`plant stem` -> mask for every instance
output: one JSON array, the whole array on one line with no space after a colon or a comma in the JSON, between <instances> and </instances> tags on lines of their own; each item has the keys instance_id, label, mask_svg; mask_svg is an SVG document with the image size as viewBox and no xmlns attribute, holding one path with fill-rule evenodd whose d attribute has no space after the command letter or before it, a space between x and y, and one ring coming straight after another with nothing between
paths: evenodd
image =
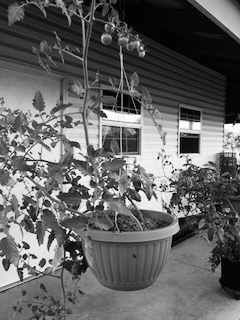
<instances>
[{"instance_id":1,"label":"plant stem","mask_svg":"<svg viewBox=\"0 0 240 320\"><path fill-rule=\"evenodd\" d=\"M62 296L64 311L66 310L66 295L65 288L63 280L64 270L63 266L61 269L60 280L61 284ZM64 255L63 259L65 262L66 257L66 253L64 249ZM66 312L64 312L64 316L63 320L66 320Z\"/></svg>"},{"instance_id":2,"label":"plant stem","mask_svg":"<svg viewBox=\"0 0 240 320\"><path fill-rule=\"evenodd\" d=\"M82 43L83 51L83 57L82 61L83 71L84 83L85 95L84 93L83 111L82 115L83 121L84 130L85 134L86 146L87 148L89 145L88 122L87 124L87 104L89 88L88 71L88 63L87 59L89 47L92 31L94 19L95 1L96 0L92 0L89 18L86 35L85 32L85 23L82 19L82 25L83 45Z\"/></svg>"}]
</instances>

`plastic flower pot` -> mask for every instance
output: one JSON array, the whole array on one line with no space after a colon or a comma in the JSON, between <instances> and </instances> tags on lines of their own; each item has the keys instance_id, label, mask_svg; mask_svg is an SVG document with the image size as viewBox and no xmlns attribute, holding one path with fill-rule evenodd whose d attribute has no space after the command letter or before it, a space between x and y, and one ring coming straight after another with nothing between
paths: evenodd
<instances>
[{"instance_id":1,"label":"plastic flower pot","mask_svg":"<svg viewBox=\"0 0 240 320\"><path fill-rule=\"evenodd\" d=\"M179 231L179 225L176 217L166 213L146 210L142 210L143 215L169 222L168 226L159 229L147 231L123 232L119 233L89 229L86 235L82 237L83 246L85 255L91 270L99 282L104 286L111 289L125 291L131 291L143 289L152 285L156 280L165 266L171 250L172 236Z\"/></svg>"},{"instance_id":2,"label":"plastic flower pot","mask_svg":"<svg viewBox=\"0 0 240 320\"><path fill-rule=\"evenodd\" d=\"M240 270L240 262L235 262L228 260L230 259L222 258L221 261L221 274L220 283L223 289L232 294L233 294L235 299L238 300L240 299L240 276L239 278Z\"/></svg>"}]
</instances>

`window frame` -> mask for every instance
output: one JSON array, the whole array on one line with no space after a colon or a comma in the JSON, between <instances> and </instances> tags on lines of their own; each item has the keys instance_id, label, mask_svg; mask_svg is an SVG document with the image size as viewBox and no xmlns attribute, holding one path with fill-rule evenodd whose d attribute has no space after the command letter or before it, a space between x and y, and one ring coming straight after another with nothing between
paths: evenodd
<instances>
[{"instance_id":1,"label":"window frame","mask_svg":"<svg viewBox=\"0 0 240 320\"><path fill-rule=\"evenodd\" d=\"M140 109L141 115L140 123L136 123L121 121L107 120L109 119L100 117L99 132L99 145L101 149L103 146L102 139L103 141L103 127L104 125L116 127L128 128L132 128L137 129L139 130L138 153L124 153L123 151L123 155L125 155L129 157L133 156L134 157L141 156L142 154L142 140L143 122L144 110L142 106L143 105L140 105ZM105 86L101 88L100 94L102 95L104 91L113 91L112 88L113 87ZM129 95L127 90L122 90L124 95L125 94L129 96ZM102 103L101 108L103 110L103 104Z\"/></svg>"},{"instance_id":2,"label":"window frame","mask_svg":"<svg viewBox=\"0 0 240 320\"><path fill-rule=\"evenodd\" d=\"M201 108L196 107L189 105L183 104L179 104L179 110L178 115L179 113L178 122L178 155L188 155L186 154L194 155L200 155L201 153L202 132L202 127L203 123L202 122L203 116L203 112ZM181 115L181 108L183 108L200 112L200 128L199 130L195 129L183 129L180 127ZM198 152L184 153L182 153L180 149L181 143L181 133L198 134L199 138L199 141Z\"/></svg>"}]
</instances>

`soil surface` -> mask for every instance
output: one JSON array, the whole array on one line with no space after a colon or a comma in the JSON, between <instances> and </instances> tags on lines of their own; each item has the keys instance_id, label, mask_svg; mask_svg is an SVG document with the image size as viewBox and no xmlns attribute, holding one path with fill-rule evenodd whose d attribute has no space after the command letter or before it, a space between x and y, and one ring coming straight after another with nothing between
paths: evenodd
<instances>
[{"instance_id":1,"label":"soil surface","mask_svg":"<svg viewBox=\"0 0 240 320\"><path fill-rule=\"evenodd\" d=\"M137 223L131 217L124 215L118 214L117 218L117 222L119 230L123 232L139 231L139 227ZM162 228L167 226L171 223L165 221L153 219L147 217L143 217L144 219L144 221L140 222L141 225L144 231L148 230L152 230ZM116 227L115 226L109 231L116 231ZM114 218L110 216L113 220L114 222Z\"/></svg>"}]
</instances>

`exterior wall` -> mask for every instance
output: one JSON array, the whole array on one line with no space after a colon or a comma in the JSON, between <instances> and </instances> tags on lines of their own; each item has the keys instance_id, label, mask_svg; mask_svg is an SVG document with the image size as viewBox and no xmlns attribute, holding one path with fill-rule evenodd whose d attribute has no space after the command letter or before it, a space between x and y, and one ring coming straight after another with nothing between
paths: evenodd
<instances>
[{"instance_id":1,"label":"exterior wall","mask_svg":"<svg viewBox=\"0 0 240 320\"><path fill-rule=\"evenodd\" d=\"M194 162L200 165L204 164L208 161L215 161L217 154L222 151L225 104L225 93L226 81L223 76L188 59L143 36L148 51L146 57L142 59L137 56L136 52L125 52L125 69L129 77L134 72L138 73L141 85L146 87L152 95L153 103L157 106L164 117L162 121L163 128L167 133L166 146L163 146L161 139L148 114L144 112L144 121L142 137L142 146L141 155L137 156L137 160L145 167L147 171L159 176L163 175L161 163L157 158L158 153L163 147L176 166L181 166L182 162L178 153L178 137L179 105L183 104L202 109L202 130L201 153L193 156ZM53 11L48 15L52 20L45 19L37 9L31 8L23 21L8 27L6 18L9 1L0 0L0 66L5 66L9 61L13 69L20 65L23 78L29 66L34 68L42 74L43 72L38 65L37 58L32 52L32 46L38 47L40 41L44 40L54 43L54 35L51 30L56 31L63 42L77 46L80 38L79 25L74 21L70 30L67 21L62 19L61 14ZM100 71L100 80L102 84L108 84L108 76L119 77L119 65L116 40L108 47L101 45L100 38L103 31L103 26L97 24L92 41L92 49L89 54L89 62L90 78L94 80L96 70ZM63 66L60 58L56 54L55 61L59 67L52 66L52 70L54 75L52 80L67 76L66 83L62 86L64 101L73 103L71 110L78 108L83 102L67 92L67 83L71 83L75 79L82 80L82 71L76 61L70 57L67 57ZM97 147L100 134L99 118L91 116L90 141ZM17 94L19 90L18 84L9 83L9 90L5 84L8 76L4 75L1 79L0 96L7 94ZM66 131L68 138L80 142L84 150L84 140L82 128ZM51 85L46 79L47 95L58 90ZM39 89L40 83L34 80L32 83ZM160 204L155 202L153 205L159 208ZM32 74L32 80L37 76Z\"/></svg>"}]
</instances>

